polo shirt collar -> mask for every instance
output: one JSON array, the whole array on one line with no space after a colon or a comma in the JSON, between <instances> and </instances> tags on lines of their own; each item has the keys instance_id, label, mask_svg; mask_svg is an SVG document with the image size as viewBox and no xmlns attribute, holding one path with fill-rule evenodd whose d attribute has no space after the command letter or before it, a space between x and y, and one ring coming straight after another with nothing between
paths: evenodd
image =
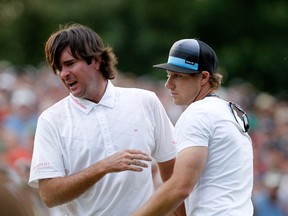
<instances>
[{"instance_id":1,"label":"polo shirt collar","mask_svg":"<svg viewBox=\"0 0 288 216\"><path fill-rule=\"evenodd\" d=\"M74 96L70 93L70 100L73 105L80 110L87 114L95 107L104 106L109 108L113 108L115 103L115 86L110 82L112 81L108 80L107 86L104 94L99 103L95 103L83 98L79 98Z\"/></svg>"}]
</instances>

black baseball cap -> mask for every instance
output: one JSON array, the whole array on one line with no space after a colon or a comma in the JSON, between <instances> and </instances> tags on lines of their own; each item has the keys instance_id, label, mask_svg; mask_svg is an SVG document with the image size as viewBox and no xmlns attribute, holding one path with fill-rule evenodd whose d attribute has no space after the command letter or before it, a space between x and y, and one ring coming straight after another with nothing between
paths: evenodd
<instances>
[{"instance_id":1,"label":"black baseball cap","mask_svg":"<svg viewBox=\"0 0 288 216\"><path fill-rule=\"evenodd\" d=\"M199 40L193 39L183 39L175 42L172 46L169 53L168 61L167 63L159 64L152 66L154 67L171 71L175 72L191 74L198 73L202 71L207 71L211 73L216 72L218 62L217 57L214 51L210 46L203 42Z\"/></svg>"}]
</instances>

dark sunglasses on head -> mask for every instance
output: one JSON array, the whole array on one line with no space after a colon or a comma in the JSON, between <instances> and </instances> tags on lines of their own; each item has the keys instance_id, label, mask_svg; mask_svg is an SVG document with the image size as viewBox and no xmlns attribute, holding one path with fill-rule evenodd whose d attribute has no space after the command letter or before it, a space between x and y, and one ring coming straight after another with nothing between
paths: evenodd
<instances>
[{"instance_id":1,"label":"dark sunglasses on head","mask_svg":"<svg viewBox=\"0 0 288 216\"><path fill-rule=\"evenodd\" d=\"M236 112L235 109L241 113L242 113L241 120L243 121L243 125L244 127L243 131L246 132L249 130L249 121L248 116L244 110L237 104L233 102L229 101L229 106L231 109L233 115L237 123L241 125L238 121L235 115L235 111L236 113L236 114L239 112Z\"/></svg>"}]
</instances>

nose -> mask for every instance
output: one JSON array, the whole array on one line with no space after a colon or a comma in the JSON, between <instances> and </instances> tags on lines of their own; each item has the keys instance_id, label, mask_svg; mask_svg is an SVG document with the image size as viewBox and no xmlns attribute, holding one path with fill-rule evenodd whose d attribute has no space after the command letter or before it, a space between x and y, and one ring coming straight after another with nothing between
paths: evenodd
<instances>
[{"instance_id":1,"label":"nose","mask_svg":"<svg viewBox=\"0 0 288 216\"><path fill-rule=\"evenodd\" d=\"M167 78L166 82L165 83L165 87L168 89L173 89L174 87L174 85L170 78L171 77Z\"/></svg>"},{"instance_id":2,"label":"nose","mask_svg":"<svg viewBox=\"0 0 288 216\"><path fill-rule=\"evenodd\" d=\"M69 76L70 72L67 68L67 67L62 66L61 70L59 71L60 77L62 79L68 78L66 77Z\"/></svg>"}]
</instances>

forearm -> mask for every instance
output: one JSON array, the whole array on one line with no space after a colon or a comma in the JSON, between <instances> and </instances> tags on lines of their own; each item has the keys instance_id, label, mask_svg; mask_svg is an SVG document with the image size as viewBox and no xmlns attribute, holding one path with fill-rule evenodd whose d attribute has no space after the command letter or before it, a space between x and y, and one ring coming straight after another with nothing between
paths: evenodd
<instances>
[{"instance_id":1,"label":"forearm","mask_svg":"<svg viewBox=\"0 0 288 216\"><path fill-rule=\"evenodd\" d=\"M42 200L48 207L52 207L66 203L71 201L78 197L90 188L104 176L107 172L101 163L97 163L82 171L69 176L50 179L40 180L40 186L39 190L40 196Z\"/></svg>"},{"instance_id":2,"label":"forearm","mask_svg":"<svg viewBox=\"0 0 288 216\"><path fill-rule=\"evenodd\" d=\"M150 200L142 207L131 215L134 216L163 216L173 212L179 206L183 203L183 200L190 194L177 185L173 179L170 179L164 184L160 186Z\"/></svg>"},{"instance_id":3,"label":"forearm","mask_svg":"<svg viewBox=\"0 0 288 216\"><path fill-rule=\"evenodd\" d=\"M116 153L102 160L79 172L69 176L51 179L47 179L39 180L39 184L40 196L43 201L48 207L52 207L66 203L73 200L78 197L90 188L96 183L104 176L108 173L127 171L141 172L143 169L149 166L144 162L150 162L151 158L145 153L138 150L124 150L124 151Z\"/></svg>"},{"instance_id":4,"label":"forearm","mask_svg":"<svg viewBox=\"0 0 288 216\"><path fill-rule=\"evenodd\" d=\"M172 176L173 172L174 165L176 160L175 161L175 157L173 160L167 161L163 163L158 163L158 166L160 173L161 178L163 182L165 182ZM174 212L168 215L170 216L186 216L186 212L184 202L183 202L173 211Z\"/></svg>"}]
</instances>

